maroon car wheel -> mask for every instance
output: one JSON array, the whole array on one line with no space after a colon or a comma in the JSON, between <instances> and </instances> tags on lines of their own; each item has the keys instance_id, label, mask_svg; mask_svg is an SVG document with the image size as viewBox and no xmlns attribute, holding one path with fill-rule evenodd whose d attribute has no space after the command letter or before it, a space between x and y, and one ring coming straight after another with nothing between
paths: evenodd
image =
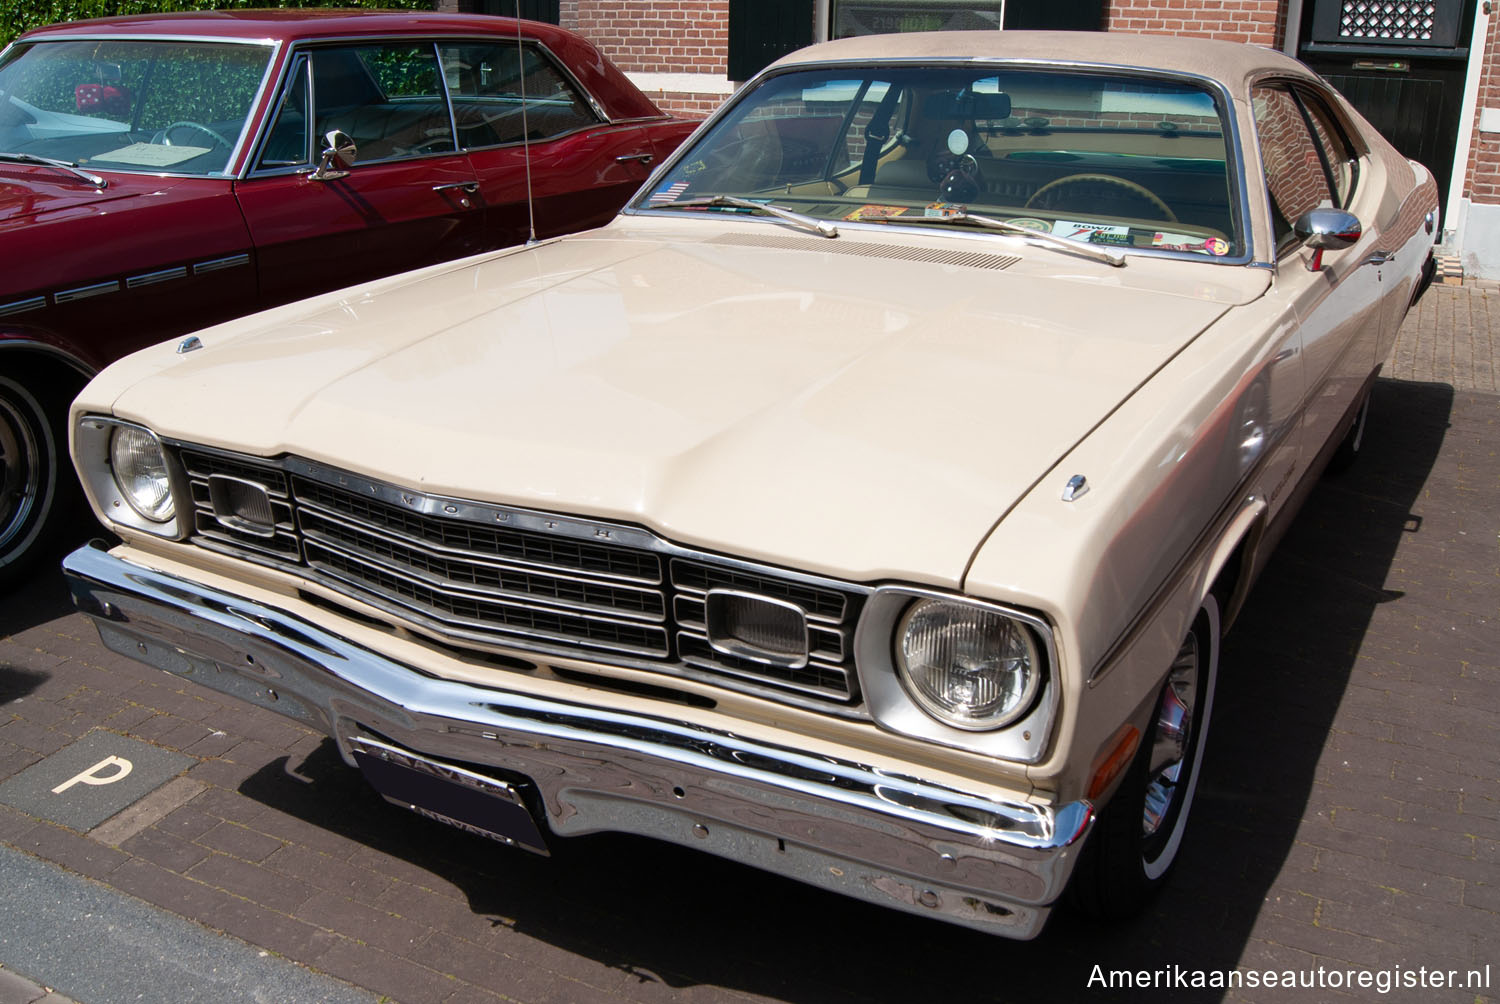
<instances>
[{"instance_id":1,"label":"maroon car wheel","mask_svg":"<svg viewBox=\"0 0 1500 1004\"><path fill-rule=\"evenodd\" d=\"M68 484L59 474L59 440L53 424L56 409L50 409L36 396L11 378L0 375L0 587L11 583L49 540L59 522L60 498Z\"/></svg>"}]
</instances>

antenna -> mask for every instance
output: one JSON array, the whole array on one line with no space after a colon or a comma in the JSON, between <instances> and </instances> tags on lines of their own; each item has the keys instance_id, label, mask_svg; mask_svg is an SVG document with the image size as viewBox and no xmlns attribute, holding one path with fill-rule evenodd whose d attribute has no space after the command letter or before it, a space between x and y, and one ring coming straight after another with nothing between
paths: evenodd
<instances>
[{"instance_id":1,"label":"antenna","mask_svg":"<svg viewBox=\"0 0 1500 1004\"><path fill-rule=\"evenodd\" d=\"M520 87L523 135L523 158L525 166L526 195L528 219L528 245L537 243L532 186L531 166L529 155L529 129L525 83L525 53L521 30L520 0L515 0L517 53L518 57L518 72Z\"/></svg>"}]
</instances>

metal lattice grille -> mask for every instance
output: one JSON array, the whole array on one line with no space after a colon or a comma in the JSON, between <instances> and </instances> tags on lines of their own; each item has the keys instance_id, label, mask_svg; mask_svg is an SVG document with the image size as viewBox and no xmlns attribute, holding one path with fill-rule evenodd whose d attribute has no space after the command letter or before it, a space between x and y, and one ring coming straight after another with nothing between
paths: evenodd
<instances>
[{"instance_id":1,"label":"metal lattice grille","mask_svg":"<svg viewBox=\"0 0 1500 1004\"><path fill-rule=\"evenodd\" d=\"M1436 2L1411 2L1407 0L1382 0L1376 3L1369 0L1346 0L1341 10L1340 35L1346 38L1428 41L1432 39L1436 22L1437 6Z\"/></svg>"},{"instance_id":2,"label":"metal lattice grille","mask_svg":"<svg viewBox=\"0 0 1500 1004\"><path fill-rule=\"evenodd\" d=\"M626 665L707 680L730 688L769 692L794 703L833 702L852 707L858 699L852 640L863 593L858 589L719 560L636 532L633 546L612 541L609 532L588 540L546 529L571 521L534 513L528 527L499 525L496 512L478 516L457 500L435 507L416 492L382 496L379 485L333 471L310 477L311 465L295 461L279 462L181 446L177 452L192 489L195 544L281 566L366 601L404 623L458 648L513 648L582 657L623 659ZM728 653L710 642L704 603L714 589L797 606L807 622L807 663L790 667ZM261 522L242 527L213 492L214 478L257 488L271 511Z\"/></svg>"}]
</instances>

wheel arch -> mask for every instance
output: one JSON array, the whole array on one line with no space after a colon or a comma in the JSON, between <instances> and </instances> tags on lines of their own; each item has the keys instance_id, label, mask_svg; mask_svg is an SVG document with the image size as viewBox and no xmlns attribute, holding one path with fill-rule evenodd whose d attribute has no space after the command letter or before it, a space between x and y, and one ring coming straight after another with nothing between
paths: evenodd
<instances>
[{"instance_id":1,"label":"wheel arch","mask_svg":"<svg viewBox=\"0 0 1500 1004\"><path fill-rule=\"evenodd\" d=\"M11 366L18 362L26 366L52 370L73 377L79 388L96 374L97 368L70 350L28 334L17 334L0 331L0 365Z\"/></svg>"},{"instance_id":2,"label":"wheel arch","mask_svg":"<svg viewBox=\"0 0 1500 1004\"><path fill-rule=\"evenodd\" d=\"M1220 634L1228 633L1249 594L1258 566L1257 555L1266 530L1268 507L1264 499L1251 496L1241 507L1224 529L1210 554L1203 578L1204 585L1197 598L1198 606L1210 594L1214 595L1220 610Z\"/></svg>"}]
</instances>

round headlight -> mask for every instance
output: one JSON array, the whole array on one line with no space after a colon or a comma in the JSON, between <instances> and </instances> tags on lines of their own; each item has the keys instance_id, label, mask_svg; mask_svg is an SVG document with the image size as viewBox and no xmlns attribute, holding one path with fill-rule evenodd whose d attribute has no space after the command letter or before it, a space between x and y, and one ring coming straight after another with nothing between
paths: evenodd
<instances>
[{"instance_id":1,"label":"round headlight","mask_svg":"<svg viewBox=\"0 0 1500 1004\"><path fill-rule=\"evenodd\" d=\"M994 729L1015 720L1030 707L1040 686L1042 667L1037 644L1024 624L997 611L948 600L924 599L912 604L898 624L896 642L897 665L905 687L925 711L949 725L968 730Z\"/></svg>"},{"instance_id":2,"label":"round headlight","mask_svg":"<svg viewBox=\"0 0 1500 1004\"><path fill-rule=\"evenodd\" d=\"M165 455L159 440L146 430L124 425L116 427L112 435L110 451L113 476L123 497L138 514L152 522L165 523L173 517L174 510Z\"/></svg>"}]
</instances>

